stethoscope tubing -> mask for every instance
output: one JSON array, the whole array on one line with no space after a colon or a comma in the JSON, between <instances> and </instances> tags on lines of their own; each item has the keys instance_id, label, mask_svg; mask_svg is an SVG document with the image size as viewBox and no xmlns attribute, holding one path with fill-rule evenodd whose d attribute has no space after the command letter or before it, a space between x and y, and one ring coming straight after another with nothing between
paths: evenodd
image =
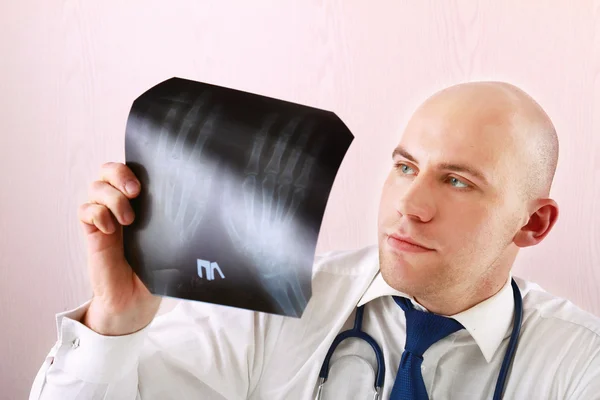
<instances>
[{"instance_id":1,"label":"stethoscope tubing","mask_svg":"<svg viewBox=\"0 0 600 400\"><path fill-rule=\"evenodd\" d=\"M385 376L385 365L383 353L380 347L374 339L365 332L362 331L362 324L364 312L364 305L357 308L354 324L353 328L345 331L336 336L325 357L319 376L320 380L318 393L320 393L322 385L324 384L328 377L329 371L329 363L335 350L340 343L346 339L351 338L356 338L364 340L370 345L374 352L376 357L378 367L374 387L376 393L379 393L383 387Z\"/></svg>"}]
</instances>

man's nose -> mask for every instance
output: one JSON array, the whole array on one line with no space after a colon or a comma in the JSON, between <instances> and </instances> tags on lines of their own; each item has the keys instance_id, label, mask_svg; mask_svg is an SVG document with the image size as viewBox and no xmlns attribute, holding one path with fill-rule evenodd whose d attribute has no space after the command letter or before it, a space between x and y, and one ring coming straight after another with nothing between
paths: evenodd
<instances>
[{"instance_id":1,"label":"man's nose","mask_svg":"<svg viewBox=\"0 0 600 400\"><path fill-rule=\"evenodd\" d=\"M436 210L435 199L434 192L431 185L423 175L419 175L412 180L408 185L399 185L397 192L396 210L401 215L422 222L429 222L435 214Z\"/></svg>"}]
</instances>

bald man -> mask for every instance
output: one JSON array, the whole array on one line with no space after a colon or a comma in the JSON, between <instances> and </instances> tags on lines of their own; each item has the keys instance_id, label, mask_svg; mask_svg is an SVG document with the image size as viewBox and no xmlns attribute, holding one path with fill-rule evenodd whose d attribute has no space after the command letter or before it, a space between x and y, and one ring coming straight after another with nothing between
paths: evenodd
<instances>
[{"instance_id":1,"label":"bald man","mask_svg":"<svg viewBox=\"0 0 600 400\"><path fill-rule=\"evenodd\" d=\"M134 216L128 201L139 194L139 180L122 164L110 163L103 166L100 180L92 184L89 201L78 210L87 238L93 298L77 309L57 315L58 340L38 373L30 399L293 399L493 399L600 399L600 320L567 301L549 294L534 284L512 276L511 269L519 249L541 243L557 221L558 205L548 197L558 158L558 142L552 123L541 107L523 91L504 82L477 82L454 86L436 93L416 110L392 156L392 167L383 187L378 220L378 246L321 255L314 264L313 295L301 320L190 301L180 301L173 311L155 318L160 300L148 292L124 259L120 226L132 223ZM353 329L344 335L368 337L336 340L337 334Z\"/></svg>"}]
</instances>

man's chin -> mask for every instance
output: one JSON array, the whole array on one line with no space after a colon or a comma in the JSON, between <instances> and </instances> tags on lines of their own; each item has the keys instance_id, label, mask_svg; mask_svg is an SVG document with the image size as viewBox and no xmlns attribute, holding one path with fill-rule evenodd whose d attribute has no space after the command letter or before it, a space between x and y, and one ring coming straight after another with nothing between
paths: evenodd
<instances>
[{"instance_id":1,"label":"man's chin","mask_svg":"<svg viewBox=\"0 0 600 400\"><path fill-rule=\"evenodd\" d=\"M428 266L420 260L411 260L411 254L406 256L402 254L392 253L380 249L379 259L380 265L380 269L382 276L388 285L397 290L413 296L416 292L420 292L419 288L427 287L431 277L427 274Z\"/></svg>"}]
</instances>

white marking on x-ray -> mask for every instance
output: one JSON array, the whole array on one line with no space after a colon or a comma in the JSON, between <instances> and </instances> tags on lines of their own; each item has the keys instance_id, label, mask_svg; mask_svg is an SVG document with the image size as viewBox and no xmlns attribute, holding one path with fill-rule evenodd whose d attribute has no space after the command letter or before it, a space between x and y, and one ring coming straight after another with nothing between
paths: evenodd
<instances>
[{"instance_id":1,"label":"white marking on x-ray","mask_svg":"<svg viewBox=\"0 0 600 400\"><path fill-rule=\"evenodd\" d=\"M197 259L197 270L199 278L203 278L203 269L206 275L206 279L210 281L214 280L215 275L214 273L216 270L221 277L221 279L225 279L225 277L219 266L217 262L210 262L205 260Z\"/></svg>"}]
</instances>

